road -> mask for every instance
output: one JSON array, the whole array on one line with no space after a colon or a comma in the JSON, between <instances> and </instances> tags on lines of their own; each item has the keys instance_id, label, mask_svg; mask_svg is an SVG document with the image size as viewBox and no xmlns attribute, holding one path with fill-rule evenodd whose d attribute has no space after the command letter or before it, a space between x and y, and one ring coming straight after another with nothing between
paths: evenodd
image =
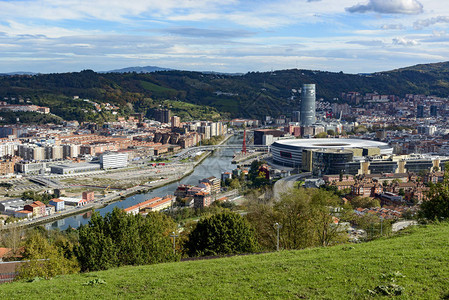
<instances>
[{"instance_id":1,"label":"road","mask_svg":"<svg viewBox=\"0 0 449 300\"><path fill-rule=\"evenodd\" d=\"M417 225L418 224L417 221L412 220L410 221L400 221L393 224L392 225L392 232L396 232L405 228L413 225Z\"/></svg>"},{"instance_id":2,"label":"road","mask_svg":"<svg viewBox=\"0 0 449 300\"><path fill-rule=\"evenodd\" d=\"M306 178L307 177L311 175L310 171L305 173L303 173L283 178L279 180L274 184L273 189L273 196L275 200L275 201L279 201L282 194L286 192L290 189L294 187L294 183L300 179Z\"/></svg>"}]
</instances>

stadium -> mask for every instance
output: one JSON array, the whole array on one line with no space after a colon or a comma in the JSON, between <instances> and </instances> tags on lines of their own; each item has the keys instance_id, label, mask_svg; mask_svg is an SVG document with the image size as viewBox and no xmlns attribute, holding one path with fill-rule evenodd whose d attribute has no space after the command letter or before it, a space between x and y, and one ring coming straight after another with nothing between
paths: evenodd
<instances>
[{"instance_id":1,"label":"stadium","mask_svg":"<svg viewBox=\"0 0 449 300\"><path fill-rule=\"evenodd\" d=\"M376 141L357 139L341 139L323 138L321 139L297 139L279 140L271 145L271 150L274 163L295 168L300 168L304 170L311 170L313 166L318 167L318 163L323 163L330 167L336 164L341 164L353 161L354 157L360 157L380 155L393 155L393 148L386 143ZM326 173L334 171L332 170L327 170Z\"/></svg>"}]
</instances>

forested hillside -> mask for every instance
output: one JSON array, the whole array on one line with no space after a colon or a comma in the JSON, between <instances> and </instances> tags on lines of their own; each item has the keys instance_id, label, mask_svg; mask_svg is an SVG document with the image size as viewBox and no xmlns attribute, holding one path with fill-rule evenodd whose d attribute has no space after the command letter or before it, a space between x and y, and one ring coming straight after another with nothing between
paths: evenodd
<instances>
[{"instance_id":1,"label":"forested hillside","mask_svg":"<svg viewBox=\"0 0 449 300\"><path fill-rule=\"evenodd\" d=\"M435 95L446 97L449 93L449 63L422 65L380 73L359 75L294 69L271 72L251 72L244 75L228 75L181 71L168 71L149 73L98 73L88 70L76 73L0 76L0 97L29 98L33 104L50 106L55 114L65 119L83 120L89 117L83 111L83 107L88 105L73 100L73 96L119 105L122 109L121 114L140 112L151 116L153 109L160 105L169 107L178 101L209 107L211 115L217 117L245 117L260 118L266 115L276 116L282 114L289 114L297 106L299 94L291 90L298 90L305 83L317 83L317 97L329 100L340 97L342 92L357 91L362 93L375 91L381 94L393 94L401 96L409 93ZM194 112L184 116L194 118L196 108L189 107L178 110Z\"/></svg>"}]
</instances>

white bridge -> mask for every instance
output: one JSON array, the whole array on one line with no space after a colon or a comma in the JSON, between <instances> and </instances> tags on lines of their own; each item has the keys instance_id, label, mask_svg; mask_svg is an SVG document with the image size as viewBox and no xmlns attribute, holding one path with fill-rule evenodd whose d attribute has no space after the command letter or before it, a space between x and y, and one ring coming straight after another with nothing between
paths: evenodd
<instances>
[{"instance_id":1,"label":"white bridge","mask_svg":"<svg viewBox=\"0 0 449 300\"><path fill-rule=\"evenodd\" d=\"M206 151L210 151L220 149L230 149L241 150L242 148L242 144L228 144L226 145L215 145L199 146L186 149L180 153L177 154L176 157L182 157L190 154L194 152ZM270 146L264 145L246 145L246 149L249 150L254 150L262 152L269 152L270 150Z\"/></svg>"}]
</instances>

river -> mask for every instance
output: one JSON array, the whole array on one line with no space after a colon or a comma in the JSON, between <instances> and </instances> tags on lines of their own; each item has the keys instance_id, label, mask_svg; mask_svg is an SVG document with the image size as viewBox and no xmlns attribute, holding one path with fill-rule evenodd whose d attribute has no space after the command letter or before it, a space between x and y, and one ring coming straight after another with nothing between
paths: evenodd
<instances>
[{"instance_id":1,"label":"river","mask_svg":"<svg viewBox=\"0 0 449 300\"><path fill-rule=\"evenodd\" d=\"M126 208L154 197L161 197L169 194L173 194L179 184L187 184L196 185L201 179L213 176L220 178L223 171L230 171L236 168L236 165L231 164L235 149L219 149L209 156L200 164L196 167L193 173L182 179L178 182L172 183L162 187L155 189L144 194L136 194L120 201L114 202L98 210L103 217L107 213L112 211L114 207ZM91 212L85 212L85 213L70 216L45 225L46 229L56 229L65 230L70 226L77 229L82 224L87 224L90 219ZM237 136L233 136L224 144L238 144L242 142L242 138Z\"/></svg>"}]
</instances>

